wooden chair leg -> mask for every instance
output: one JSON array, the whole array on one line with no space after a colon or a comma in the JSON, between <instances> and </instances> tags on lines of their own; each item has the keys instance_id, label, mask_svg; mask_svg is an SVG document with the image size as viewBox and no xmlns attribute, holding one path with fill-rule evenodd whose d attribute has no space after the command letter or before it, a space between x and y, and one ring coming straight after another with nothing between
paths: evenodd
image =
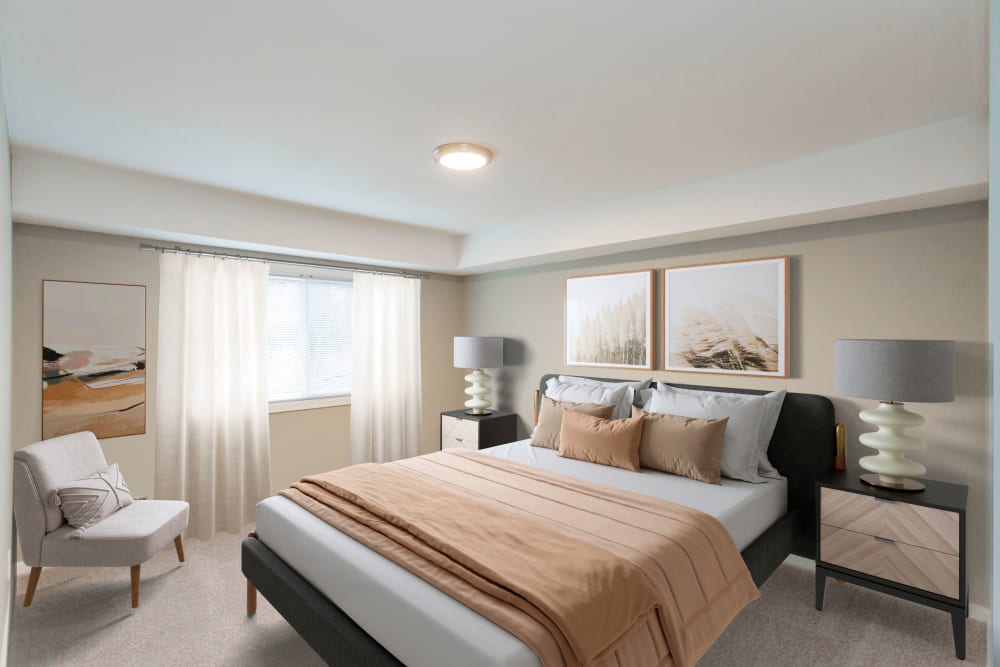
<instances>
[{"instance_id":1,"label":"wooden chair leg","mask_svg":"<svg viewBox=\"0 0 1000 667\"><path fill-rule=\"evenodd\" d=\"M140 574L141 564L130 566L131 582L131 604L132 608L137 608L139 605L140 579Z\"/></svg>"},{"instance_id":2,"label":"wooden chair leg","mask_svg":"<svg viewBox=\"0 0 1000 667\"><path fill-rule=\"evenodd\" d=\"M30 571L27 589L25 595L23 605L25 607L30 607L33 599L42 569L42 567L32 567Z\"/></svg>"},{"instance_id":3,"label":"wooden chair leg","mask_svg":"<svg viewBox=\"0 0 1000 667\"><path fill-rule=\"evenodd\" d=\"M183 548L182 535L175 536L174 542L179 562L185 562L184 550Z\"/></svg>"},{"instance_id":4,"label":"wooden chair leg","mask_svg":"<svg viewBox=\"0 0 1000 667\"><path fill-rule=\"evenodd\" d=\"M247 598L246 602L247 612L247 616L251 616L255 615L257 606L257 591L253 583L247 578Z\"/></svg>"}]
</instances>

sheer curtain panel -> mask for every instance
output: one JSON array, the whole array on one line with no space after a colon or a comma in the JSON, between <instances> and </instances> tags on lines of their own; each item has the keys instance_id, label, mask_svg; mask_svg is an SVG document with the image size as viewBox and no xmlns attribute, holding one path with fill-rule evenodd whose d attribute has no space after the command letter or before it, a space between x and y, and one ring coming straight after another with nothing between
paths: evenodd
<instances>
[{"instance_id":1,"label":"sheer curtain panel","mask_svg":"<svg viewBox=\"0 0 1000 667\"><path fill-rule=\"evenodd\" d=\"M156 496L184 500L190 503L189 534L205 540L218 532L240 532L254 517L254 504L270 494L269 424L265 358L268 269L264 263L164 253L160 257L160 283L157 370Z\"/></svg>"},{"instance_id":2,"label":"sheer curtain panel","mask_svg":"<svg viewBox=\"0 0 1000 667\"><path fill-rule=\"evenodd\" d=\"M353 299L353 382L351 402L351 463L388 461L415 456L420 453L421 417L420 301L421 281L397 276L357 273L354 278Z\"/></svg>"}]
</instances>

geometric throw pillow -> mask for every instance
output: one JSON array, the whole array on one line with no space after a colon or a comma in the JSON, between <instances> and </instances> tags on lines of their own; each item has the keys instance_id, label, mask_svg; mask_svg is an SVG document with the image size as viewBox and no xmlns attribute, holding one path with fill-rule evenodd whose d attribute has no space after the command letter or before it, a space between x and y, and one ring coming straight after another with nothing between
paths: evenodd
<instances>
[{"instance_id":1,"label":"geometric throw pillow","mask_svg":"<svg viewBox=\"0 0 1000 667\"><path fill-rule=\"evenodd\" d=\"M120 509L132 504L134 499L120 472L117 464L112 464L104 470L55 490L53 499L56 505L60 507L67 523L78 529L70 534L71 538L80 539L87 528L96 524Z\"/></svg>"}]
</instances>

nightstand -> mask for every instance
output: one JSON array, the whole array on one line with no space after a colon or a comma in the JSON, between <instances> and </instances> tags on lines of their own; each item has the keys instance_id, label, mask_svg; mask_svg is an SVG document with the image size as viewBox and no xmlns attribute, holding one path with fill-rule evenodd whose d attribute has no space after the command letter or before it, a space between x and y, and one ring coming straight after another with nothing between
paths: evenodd
<instances>
[{"instance_id":1,"label":"nightstand","mask_svg":"<svg viewBox=\"0 0 1000 667\"><path fill-rule=\"evenodd\" d=\"M968 486L921 479L927 488L919 492L903 492L868 486L860 481L858 469L835 473L817 482L818 524L817 530L816 609L822 610L827 576L951 613L956 655L960 659L965 660L965 622L968 615L968 590L966 580L966 511Z\"/></svg>"},{"instance_id":2,"label":"nightstand","mask_svg":"<svg viewBox=\"0 0 1000 667\"><path fill-rule=\"evenodd\" d=\"M487 415L469 415L463 410L456 410L441 413L440 419L441 429L441 448L459 447L474 450L486 448L515 441L517 437L517 415L497 410Z\"/></svg>"}]
</instances>

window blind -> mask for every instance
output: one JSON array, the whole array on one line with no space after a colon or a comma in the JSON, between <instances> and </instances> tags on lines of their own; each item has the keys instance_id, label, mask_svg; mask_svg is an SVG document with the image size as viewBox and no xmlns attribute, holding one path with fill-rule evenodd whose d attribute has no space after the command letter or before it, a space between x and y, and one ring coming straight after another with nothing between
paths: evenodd
<instances>
[{"instance_id":1,"label":"window blind","mask_svg":"<svg viewBox=\"0 0 1000 667\"><path fill-rule=\"evenodd\" d=\"M352 365L351 343L352 333L352 286L350 282L280 276L271 276L269 281L267 357L268 385L268 398L270 402L311 399L349 394L351 389Z\"/></svg>"}]
</instances>

